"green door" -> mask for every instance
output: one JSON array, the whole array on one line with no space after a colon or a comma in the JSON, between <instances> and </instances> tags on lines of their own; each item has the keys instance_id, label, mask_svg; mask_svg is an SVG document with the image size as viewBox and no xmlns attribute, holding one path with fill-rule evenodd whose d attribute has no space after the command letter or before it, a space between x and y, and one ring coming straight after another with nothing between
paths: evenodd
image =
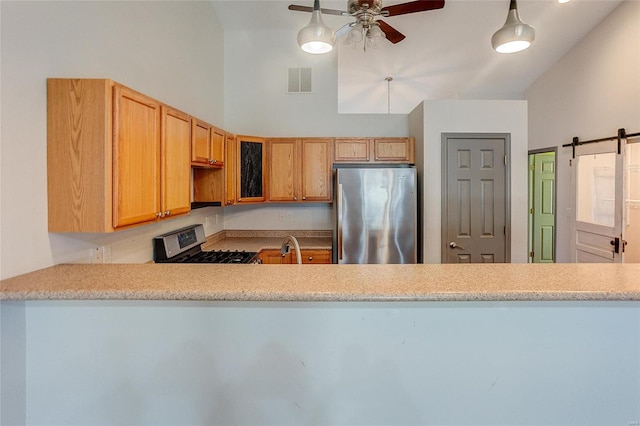
<instances>
[{"instance_id":1,"label":"green door","mask_svg":"<svg viewBox=\"0 0 640 426\"><path fill-rule=\"evenodd\" d=\"M530 164L534 170L530 176L532 180L530 187L532 194L530 194L531 232L531 260L535 263L553 263L555 259L555 196L555 169L556 165L555 152L545 152L530 155Z\"/></svg>"}]
</instances>

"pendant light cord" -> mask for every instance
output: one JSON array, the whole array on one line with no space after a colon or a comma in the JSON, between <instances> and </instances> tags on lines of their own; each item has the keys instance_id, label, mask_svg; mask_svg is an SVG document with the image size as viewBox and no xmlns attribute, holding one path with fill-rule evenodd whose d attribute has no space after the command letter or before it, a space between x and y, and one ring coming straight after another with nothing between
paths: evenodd
<instances>
[{"instance_id":1,"label":"pendant light cord","mask_svg":"<svg viewBox=\"0 0 640 426\"><path fill-rule=\"evenodd\" d=\"M387 98L388 114L390 114L390 82L394 79L391 77L387 77L386 76L385 81L387 81L387 94L388 94Z\"/></svg>"}]
</instances>

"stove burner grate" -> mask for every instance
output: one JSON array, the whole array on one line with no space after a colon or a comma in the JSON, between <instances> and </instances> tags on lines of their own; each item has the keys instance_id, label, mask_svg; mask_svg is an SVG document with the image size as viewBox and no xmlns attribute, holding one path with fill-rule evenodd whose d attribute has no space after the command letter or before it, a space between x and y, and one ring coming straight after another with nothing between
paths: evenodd
<instances>
[{"instance_id":1,"label":"stove burner grate","mask_svg":"<svg viewBox=\"0 0 640 426\"><path fill-rule=\"evenodd\" d=\"M257 254L256 252L234 251L224 251L221 250L217 251L204 251L191 255L185 256L171 261L175 263L236 263L240 264L245 263L252 263Z\"/></svg>"}]
</instances>

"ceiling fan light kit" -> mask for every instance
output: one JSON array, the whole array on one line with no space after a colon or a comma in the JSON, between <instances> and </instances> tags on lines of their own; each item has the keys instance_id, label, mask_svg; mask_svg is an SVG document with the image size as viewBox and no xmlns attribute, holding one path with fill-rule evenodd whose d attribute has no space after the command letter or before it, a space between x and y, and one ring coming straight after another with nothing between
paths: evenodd
<instances>
[{"instance_id":1,"label":"ceiling fan light kit","mask_svg":"<svg viewBox=\"0 0 640 426\"><path fill-rule=\"evenodd\" d=\"M492 36L491 41L493 49L500 53L513 53L521 51L529 47L535 39L535 30L533 26L524 23L520 18L517 8L516 0L511 0L508 14L504 25Z\"/></svg>"},{"instance_id":2,"label":"ceiling fan light kit","mask_svg":"<svg viewBox=\"0 0 640 426\"><path fill-rule=\"evenodd\" d=\"M295 5L289 5L289 10L307 12L312 12L311 23L298 33L298 43L302 49L311 53L325 53L331 50L336 38L336 34L323 24L320 13L342 16L350 16L356 21L347 24L337 31L338 34L348 33L345 43L352 46L363 40L365 52L368 45L374 47L379 40L385 39L394 44L398 43L404 39L404 35L387 23L376 18L381 17L395 16L444 8L445 0L417 0L385 7L382 6L382 0L347 0L347 11L331 9L320 9L319 0L314 0L314 7ZM313 46L319 50L309 50Z\"/></svg>"},{"instance_id":3,"label":"ceiling fan light kit","mask_svg":"<svg viewBox=\"0 0 640 426\"><path fill-rule=\"evenodd\" d=\"M369 47L377 48L379 41L385 39L386 35L381 29L377 22L372 22L366 27L359 23L352 26L345 41L345 45L354 46L363 41L363 50L366 51L368 46Z\"/></svg>"}]
</instances>

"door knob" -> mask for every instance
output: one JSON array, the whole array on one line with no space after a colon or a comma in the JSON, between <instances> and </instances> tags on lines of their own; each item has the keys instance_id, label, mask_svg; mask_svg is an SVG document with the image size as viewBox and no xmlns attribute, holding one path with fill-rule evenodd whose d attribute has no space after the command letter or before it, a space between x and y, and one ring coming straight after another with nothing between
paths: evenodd
<instances>
[{"instance_id":1,"label":"door knob","mask_svg":"<svg viewBox=\"0 0 640 426\"><path fill-rule=\"evenodd\" d=\"M465 249L461 246L459 246L453 241L449 243L449 247L453 249L459 249L463 250Z\"/></svg>"},{"instance_id":2,"label":"door knob","mask_svg":"<svg viewBox=\"0 0 640 426\"><path fill-rule=\"evenodd\" d=\"M620 238L616 237L615 236L614 240L611 240L610 243L613 247L614 249L614 253L620 253Z\"/></svg>"}]
</instances>

